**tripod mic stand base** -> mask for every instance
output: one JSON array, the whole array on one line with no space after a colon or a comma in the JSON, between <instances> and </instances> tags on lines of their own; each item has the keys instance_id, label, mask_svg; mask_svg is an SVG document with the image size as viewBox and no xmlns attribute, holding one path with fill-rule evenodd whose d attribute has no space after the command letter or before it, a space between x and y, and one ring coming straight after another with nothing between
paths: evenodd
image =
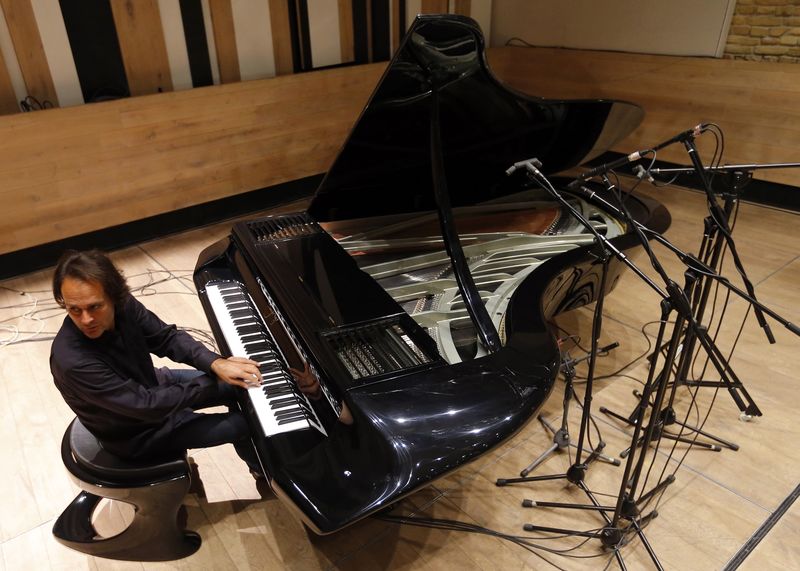
<instances>
[{"instance_id":1,"label":"tripod mic stand base","mask_svg":"<svg viewBox=\"0 0 800 571\"><path fill-rule=\"evenodd\" d=\"M569 467L566 473L566 479L571 483L576 484L584 481L587 469L587 464L574 464Z\"/></svg>"},{"instance_id":2,"label":"tripod mic stand base","mask_svg":"<svg viewBox=\"0 0 800 571\"><path fill-rule=\"evenodd\" d=\"M524 478L553 453L570 447L577 448L577 444L572 442L567 428L565 424L559 429L555 429L545 418L539 415L538 418L542 424L553 436L553 441L550 447L520 472L520 477ZM595 449L590 451L590 455L603 462L617 466L621 464L619 459L600 454L606 444L601 441Z\"/></svg>"},{"instance_id":3,"label":"tripod mic stand base","mask_svg":"<svg viewBox=\"0 0 800 571\"><path fill-rule=\"evenodd\" d=\"M615 527L607 526L600 531L600 539L604 547L611 549L620 547L623 543L624 535L621 530Z\"/></svg>"}]
</instances>

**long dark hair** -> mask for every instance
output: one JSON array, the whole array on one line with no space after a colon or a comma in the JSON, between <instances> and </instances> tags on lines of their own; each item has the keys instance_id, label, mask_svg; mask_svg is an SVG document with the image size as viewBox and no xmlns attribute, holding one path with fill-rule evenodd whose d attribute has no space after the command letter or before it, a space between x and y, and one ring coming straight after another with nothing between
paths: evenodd
<instances>
[{"instance_id":1,"label":"long dark hair","mask_svg":"<svg viewBox=\"0 0 800 571\"><path fill-rule=\"evenodd\" d=\"M130 293L129 286L121 273L104 253L99 250L94 249L86 251L67 250L61 256L54 271L52 287L55 301L63 308L65 304L61 290L64 279L68 277L87 282L94 281L99 283L117 308L118 308Z\"/></svg>"}]
</instances>

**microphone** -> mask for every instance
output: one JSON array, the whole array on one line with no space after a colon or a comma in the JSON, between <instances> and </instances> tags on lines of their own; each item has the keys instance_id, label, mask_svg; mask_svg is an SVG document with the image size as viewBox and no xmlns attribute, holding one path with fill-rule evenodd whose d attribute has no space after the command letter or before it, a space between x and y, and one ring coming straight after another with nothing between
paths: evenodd
<instances>
[{"instance_id":1,"label":"microphone","mask_svg":"<svg viewBox=\"0 0 800 571\"><path fill-rule=\"evenodd\" d=\"M636 151L619 159L601 165L583 173L570 183L566 185L567 189L572 190L578 187L583 182L600 174L604 174L609 171L639 159L644 154L650 151L648 150L641 151Z\"/></svg>"},{"instance_id":2,"label":"microphone","mask_svg":"<svg viewBox=\"0 0 800 571\"><path fill-rule=\"evenodd\" d=\"M641 180L646 178L651 184L655 183L655 179L651 176L649 171L647 170L640 164L635 166L633 170L634 174Z\"/></svg>"},{"instance_id":3,"label":"microphone","mask_svg":"<svg viewBox=\"0 0 800 571\"><path fill-rule=\"evenodd\" d=\"M541 168L542 164L539 160L535 158L523 160L515 163L505 171L505 175L510 175L514 172L520 168L528 168L529 164L536 168Z\"/></svg>"},{"instance_id":4,"label":"microphone","mask_svg":"<svg viewBox=\"0 0 800 571\"><path fill-rule=\"evenodd\" d=\"M650 149L652 151L657 151L676 142L682 142L691 138L693 138L699 135L707 129L709 125L704 123L700 123L692 128L682 132Z\"/></svg>"},{"instance_id":5,"label":"microphone","mask_svg":"<svg viewBox=\"0 0 800 571\"><path fill-rule=\"evenodd\" d=\"M708 124L701 123L690 129L679 133L673 137L649 149L636 151L618 159L591 169L580 175L566 186L567 189L573 190L589 179L619 167L640 159L643 155L654 152L674 143L684 141L697 136L707 129Z\"/></svg>"}]
</instances>

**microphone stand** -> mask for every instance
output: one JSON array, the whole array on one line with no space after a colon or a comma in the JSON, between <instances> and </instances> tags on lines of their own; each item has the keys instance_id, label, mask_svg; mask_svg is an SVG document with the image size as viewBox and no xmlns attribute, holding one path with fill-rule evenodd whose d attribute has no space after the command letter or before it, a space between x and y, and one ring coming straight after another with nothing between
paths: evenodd
<instances>
[{"instance_id":1,"label":"microphone stand","mask_svg":"<svg viewBox=\"0 0 800 571\"><path fill-rule=\"evenodd\" d=\"M726 242L736 257L735 262L748 288L747 294L735 289L726 281L725 285L750 303L761 317L760 323L770 342L774 344L774 337L762 314L767 313L797 334L797 328L775 315L755 299L752 285L747 278L732 242L728 225L742 189L752 177L752 170L763 168L785 168L800 167L800 163L781 163L758 165L730 165L719 167L703 167L697 156L692 135L682 141L688 150L695 166L688 168L652 169L653 174L672 173L722 172L731 174L728 191L723 193L724 205L721 209L710 191L708 180L702 176L709 202L710 214L704 221L704 232L699 251L700 260L678 250L662 236L645 229L647 233L672 250L687 264L685 291L691 294L693 316L698 323L702 321L714 281L722 279L718 274L723 248ZM677 387L681 385L695 387L724 387L729 390L740 409L743 420L756 416L761 416L761 412L749 396L741 382L727 364L725 359L718 350L714 351L721 364L727 368L728 376L723 374L721 381L688 381L691 358L694 354L697 340L695 333L687 328L677 376L666 407L660 411L659 431L673 424L680 425L680 435L662 432L663 437L717 451L721 450L720 446L733 450L738 450L738 445L678 420L674 407ZM601 406L600 411L630 425L634 423L636 409L626 417ZM684 429L717 443L709 443L683 437ZM605 205L620 215L624 214L604 200ZM748 403L744 404L735 391L740 391ZM623 458L629 453L630 448L619 453ZM658 352L666 347L656 345ZM724 228L720 227L719 221L724 223ZM641 395L635 392L636 397L641 399ZM703 334L707 339L707 328Z\"/></svg>"},{"instance_id":2,"label":"microphone stand","mask_svg":"<svg viewBox=\"0 0 800 571\"><path fill-rule=\"evenodd\" d=\"M710 217L715 224L714 230L717 236L722 236L724 241L731 253L735 266L743 281L749 296L754 299L756 298L754 288L744 269L733 239L729 225L730 211L726 212L719 205L706 174L706 170L699 157L694 140L694 134L681 140L689 156L697 175L700 179L707 198ZM775 343L774 337L761 309L755 304L754 311L759 324L764 331L771 345ZM716 261L716 251L721 249L723 240L717 240L715 247L715 258L711 259ZM704 298L708 299L705 290L710 288L704 287ZM717 267L712 262L711 267Z\"/></svg>"},{"instance_id":3,"label":"microphone stand","mask_svg":"<svg viewBox=\"0 0 800 571\"><path fill-rule=\"evenodd\" d=\"M496 485L500 486L512 483L535 481L537 478L527 478L528 474L547 459L551 454L558 450L564 450L571 446L577 448L577 444L571 442L568 425L568 415L571 398L574 396L577 402L578 397L574 390L573 382L575 374L575 365L591 357L591 351L578 359L572 359L565 350L562 359L562 365L561 370L565 379L565 383L562 410L562 419L560 428L556 430L541 414L537 418L553 436L553 444L520 472L520 478L510 479L498 479ZM597 459L616 466L620 466L620 460L612 458L601 453L606 444L601 440L589 455L592 460ZM619 343L614 343L598 349L598 353L606 353L617 347ZM566 473L557 477L567 477ZM554 479L548 477L544 479Z\"/></svg>"},{"instance_id":4,"label":"microphone stand","mask_svg":"<svg viewBox=\"0 0 800 571\"><path fill-rule=\"evenodd\" d=\"M621 568L626 569L619 550L635 535L639 537L657 569L663 569L643 532L644 527L658 515L655 508L645 514L647 507L675 481L675 476L662 471L657 481L648 489L651 470L644 467L652 448L651 469L656 461L665 423L664 411L671 409L678 380L687 375L697 344L705 351L722 379L714 385L726 387L741 411L747 414L761 414L757 407L698 318L702 313L697 310L701 304L689 300L701 300L703 294L695 294L700 275L708 281L717 281L761 311L777 320L795 334L800 336L800 329L757 301L751 293L740 290L702 261L681 251L659 234L648 229L630 216L622 203L617 207L598 197L594 191L581 187L575 193L602 202L621 218L628 221L631 229L638 237L654 268L664 282L665 291L652 281L606 238L599 235L552 186L537 167L541 164L533 159L515 164L513 168L524 167L533 178L595 234L598 244L604 245L603 272L599 304L605 284L605 268L612 254L634 271L661 299L661 318L647 379L642 390L640 405L632 412L631 419L634 429L615 506L602 506L583 480L585 468L576 463L571 475L576 485L586 493L592 505L583 505L525 500L522 506L567 508L597 511L607 524L599 531L572 530L527 524L525 530L598 538L607 549L612 550ZM647 238L656 240L674 252L687 266L687 278L683 288L669 277L651 249ZM681 134L658 147L680 141L686 145L697 170L699 162L692 142L697 129ZM585 435L584 429L591 401L590 387L594 371L590 361L590 373L582 420L581 443ZM599 320L596 306L592 330L592 349L595 353ZM715 199L709 206L713 222L717 223L722 213ZM730 230L726 224L719 228L730 247ZM663 347L666 351L663 368L655 373ZM667 343L667 327L672 315L674 323ZM713 253L717 248L716 242L711 246L704 247L705 251ZM608 178L604 177L608 189L613 188ZM710 254L713 262L718 263L719 258ZM699 381L697 386L706 386L707 381Z\"/></svg>"},{"instance_id":5,"label":"microphone stand","mask_svg":"<svg viewBox=\"0 0 800 571\"><path fill-rule=\"evenodd\" d=\"M626 484L633 474L634 482L638 482L644 462L638 464L635 471L631 470L634 454L628 458L617 504L613 506L602 506L585 481L587 466L600 454L598 450L591 451L583 461L583 447L588 435L594 375L606 288L608 265L612 254L624 263L666 301L668 297L675 295L672 284L668 282L668 293L664 291L635 265L612 243L598 232L584 216L557 191L537 167L542 165L535 159L517 162L507 171L508 175L517 168L525 168L530 176L595 236L595 243L599 250L595 255L601 266L600 282L593 316L591 347L580 429L575 462L565 474L524 478L501 479L496 482L498 486L525 481L538 481L564 478L579 487L586 495L592 505L524 500L523 507L549 507L597 511L607 524L598 531L573 530L528 524L522 528L526 531L536 531L579 536L600 539L605 547L612 550L621 569L627 569L619 549L627 542L631 534L636 534L641 540L657 569L663 569L655 553L643 533L643 528L658 514L654 511L641 517L637 503L628 500ZM647 501L675 480L670 476L644 495L638 501ZM647 407L640 407L640 417L634 433L634 443L638 440ZM648 398L654 387L651 369L651 377L645 387ZM659 341L660 345L666 320L663 319ZM648 443L653 441L653 430L647 433ZM659 385L659 394L663 400L663 388ZM623 527L621 521L623 517L629 523Z\"/></svg>"}]
</instances>

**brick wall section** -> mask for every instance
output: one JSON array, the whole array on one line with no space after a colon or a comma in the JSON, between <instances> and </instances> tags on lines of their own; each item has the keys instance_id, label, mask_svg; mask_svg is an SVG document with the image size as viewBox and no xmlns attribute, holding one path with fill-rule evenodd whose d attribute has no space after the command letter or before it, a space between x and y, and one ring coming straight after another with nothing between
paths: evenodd
<instances>
[{"instance_id":1,"label":"brick wall section","mask_svg":"<svg viewBox=\"0 0 800 571\"><path fill-rule=\"evenodd\" d=\"M768 61L800 63L800 0L737 0L734 14L724 53L724 58Z\"/></svg>"}]
</instances>

